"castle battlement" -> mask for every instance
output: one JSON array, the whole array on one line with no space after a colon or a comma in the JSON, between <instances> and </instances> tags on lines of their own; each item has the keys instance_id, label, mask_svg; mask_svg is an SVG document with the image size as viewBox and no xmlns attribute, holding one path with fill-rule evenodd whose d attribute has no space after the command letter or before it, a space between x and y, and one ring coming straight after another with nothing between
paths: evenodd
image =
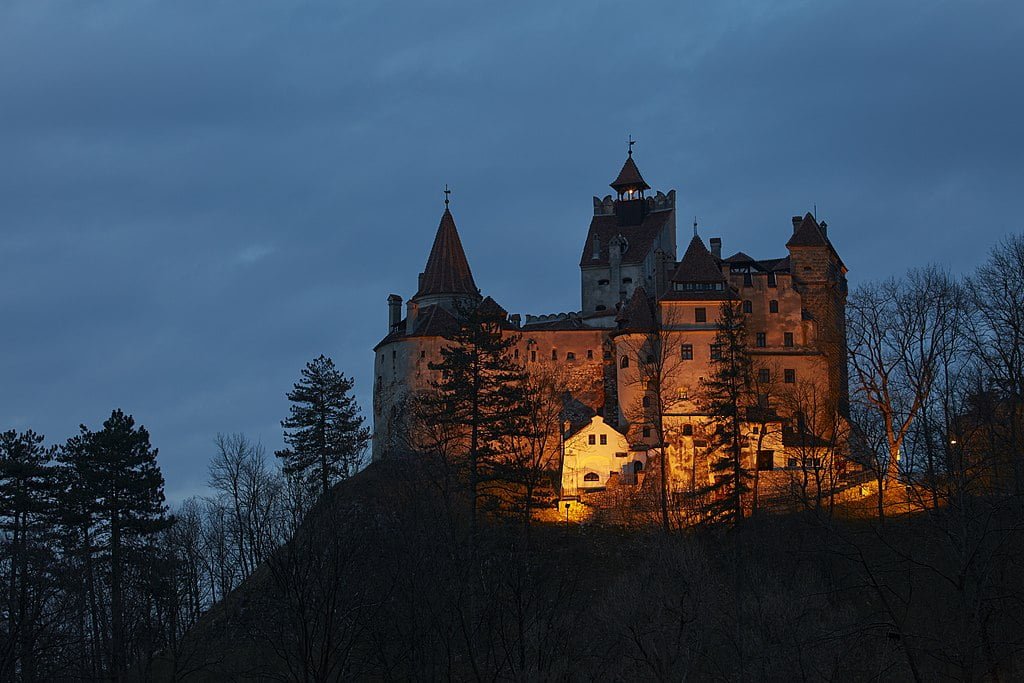
<instances>
[{"instance_id":1,"label":"castle battlement","mask_svg":"<svg viewBox=\"0 0 1024 683\"><path fill-rule=\"evenodd\" d=\"M714 372L717 321L721 305L736 305L745 317L751 354L756 359L758 382L766 386L758 418L747 416L753 438L747 446L751 467L782 470L821 456L807 453L830 439L828 434L803 434L807 411L784 399L812 386L819 404L842 415L848 395L845 361L846 268L829 239L827 227L808 214L780 222L778 245L788 253L780 258L754 258L741 251L725 257L719 236L706 241L695 232L680 260L676 254L675 190L646 195L649 188L630 154L613 184L616 196L594 197L594 210L579 259L581 310L531 315L511 315L477 289L451 213L446 206L430 255L403 320L401 296L388 296L388 333L375 349L374 428L373 459L400 451L409 429L407 399L416 392L429 389L437 371L432 370L466 306L485 306L505 314L508 334L521 336L511 353L528 370L554 371L569 387L567 399L589 420L580 437L568 441L593 450L587 457L570 447L561 457L572 457L572 486L577 490L603 487L612 473L627 479L644 466L647 451L661 452L670 464L673 490L694 484L694 477L710 477L710 470L695 467L698 459L708 460L708 436L713 427L696 396L704 379ZM654 384L664 396L651 401L651 382L641 376L654 347L671 347L673 373ZM666 395L673 407L660 420L673 435L663 443L652 429L651 405L666 405Z\"/></svg>"}]
</instances>

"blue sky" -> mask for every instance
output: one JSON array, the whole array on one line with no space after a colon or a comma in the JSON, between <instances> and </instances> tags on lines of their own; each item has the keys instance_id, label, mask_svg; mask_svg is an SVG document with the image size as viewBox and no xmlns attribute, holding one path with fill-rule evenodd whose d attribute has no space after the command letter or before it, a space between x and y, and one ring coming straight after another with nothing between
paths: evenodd
<instances>
[{"instance_id":1,"label":"blue sky","mask_svg":"<svg viewBox=\"0 0 1024 683\"><path fill-rule=\"evenodd\" d=\"M624 158L627 133L638 139L634 157L652 187L678 190L679 229L684 238L696 214L704 236L722 236L725 251L782 257L792 214L816 208L857 283L934 262L961 273L977 265L1000 236L1022 232L1020 188L1024 185L1024 6L1017 2L791 2L551 3L152 1L73 2L6 0L0 14L0 429L33 427L55 443L123 407L151 430L172 501L202 491L216 432L244 432L271 450L280 446L287 392L305 362L323 352L355 379L364 414L370 413L371 348L385 332L387 294L412 295L441 213L444 183L453 186L452 208L478 285L512 312L539 314L579 308L578 260L596 194L605 195Z\"/></svg>"}]
</instances>

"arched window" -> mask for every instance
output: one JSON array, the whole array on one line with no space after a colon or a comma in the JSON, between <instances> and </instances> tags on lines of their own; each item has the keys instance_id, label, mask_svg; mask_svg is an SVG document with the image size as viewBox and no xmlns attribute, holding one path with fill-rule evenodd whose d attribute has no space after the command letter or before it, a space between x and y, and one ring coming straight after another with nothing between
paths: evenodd
<instances>
[{"instance_id":1,"label":"arched window","mask_svg":"<svg viewBox=\"0 0 1024 683\"><path fill-rule=\"evenodd\" d=\"M623 356L620 361L620 368L624 369L629 367L629 357L627 356Z\"/></svg>"},{"instance_id":2,"label":"arched window","mask_svg":"<svg viewBox=\"0 0 1024 683\"><path fill-rule=\"evenodd\" d=\"M584 482L595 482L600 480L599 475L594 472L589 472L584 475Z\"/></svg>"},{"instance_id":3,"label":"arched window","mask_svg":"<svg viewBox=\"0 0 1024 683\"><path fill-rule=\"evenodd\" d=\"M567 352L566 357L567 360L572 361L576 359L575 354L574 352Z\"/></svg>"},{"instance_id":4,"label":"arched window","mask_svg":"<svg viewBox=\"0 0 1024 683\"><path fill-rule=\"evenodd\" d=\"M743 300L743 312L748 314L752 313L752 302L749 300Z\"/></svg>"}]
</instances>

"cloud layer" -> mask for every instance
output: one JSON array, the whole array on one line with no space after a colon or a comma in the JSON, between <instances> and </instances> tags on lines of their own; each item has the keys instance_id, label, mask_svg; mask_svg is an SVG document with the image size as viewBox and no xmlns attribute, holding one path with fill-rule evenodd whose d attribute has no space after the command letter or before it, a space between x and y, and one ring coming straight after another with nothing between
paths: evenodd
<instances>
[{"instance_id":1,"label":"cloud layer","mask_svg":"<svg viewBox=\"0 0 1024 683\"><path fill-rule=\"evenodd\" d=\"M1024 11L1016 2L520 3L497 9L485 3L143 2L87 3L27 0L0 5L0 378L0 428L31 426L56 442L121 406L152 430L172 499L202 491L214 433L242 431L276 449L289 388L305 361L324 352L355 378L367 414L373 345L385 333L387 294L412 294L440 215L443 183L454 187L452 207L478 284L511 311L541 313L578 308L578 258L595 194L603 195L622 162L627 132L639 139L635 156L648 182L659 189L677 188L681 231L697 216L705 235L722 235L726 249L765 257L782 256L790 215L818 207L856 282L934 261L959 271L973 267L1002 234L1021 231L1019 196L1024 180L1024 62L1020 48Z\"/></svg>"}]
</instances>

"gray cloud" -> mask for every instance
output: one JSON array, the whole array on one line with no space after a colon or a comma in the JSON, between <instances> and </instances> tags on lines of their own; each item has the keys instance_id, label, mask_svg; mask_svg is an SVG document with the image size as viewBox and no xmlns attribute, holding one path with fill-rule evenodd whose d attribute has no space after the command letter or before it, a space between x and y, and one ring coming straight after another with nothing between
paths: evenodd
<instances>
[{"instance_id":1,"label":"gray cloud","mask_svg":"<svg viewBox=\"0 0 1024 683\"><path fill-rule=\"evenodd\" d=\"M387 293L411 294L439 219L442 184L454 186L453 208L478 284L512 311L547 312L578 306L578 258L594 194L603 194L622 161L626 133L641 140L635 155L649 183L660 189L678 188L680 232L698 215L704 234L721 234L726 247L768 257L782 254L790 215L817 206L857 282L933 261L961 271L977 264L1000 235L1021 230L1018 193L1024 179L1021 35L1024 13L1017 3L749 2L709 3L521 3L500 10L482 3L45 2L24 0L0 6L0 378L0 428L32 426L56 442L121 406L153 430L172 498L201 490L215 432L244 431L278 448L286 393L305 361L323 351L354 377L368 413L372 346L384 332Z\"/></svg>"}]
</instances>

